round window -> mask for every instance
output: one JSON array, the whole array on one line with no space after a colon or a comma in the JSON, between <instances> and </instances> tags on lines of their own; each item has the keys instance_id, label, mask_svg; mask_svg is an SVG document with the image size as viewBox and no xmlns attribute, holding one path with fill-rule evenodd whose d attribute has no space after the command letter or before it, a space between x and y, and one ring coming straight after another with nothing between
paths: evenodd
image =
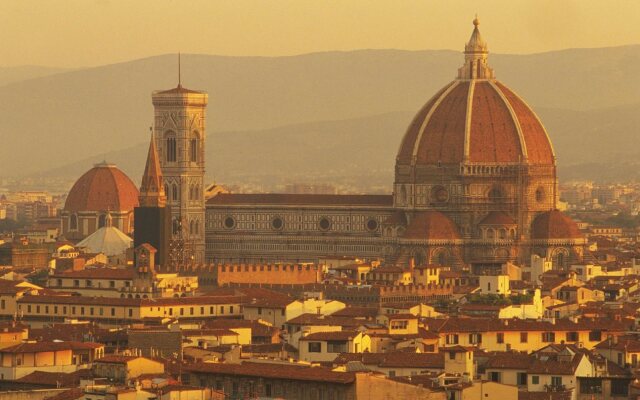
<instances>
[{"instance_id":1,"label":"round window","mask_svg":"<svg viewBox=\"0 0 640 400\"><path fill-rule=\"evenodd\" d=\"M376 219L372 218L371 218L367 221L366 226L369 231L376 231L378 228L378 222Z\"/></svg>"},{"instance_id":2,"label":"round window","mask_svg":"<svg viewBox=\"0 0 640 400\"><path fill-rule=\"evenodd\" d=\"M230 216L229 216L224 220L224 224L225 228L229 229L233 229L234 228L236 223L234 218Z\"/></svg>"},{"instance_id":3,"label":"round window","mask_svg":"<svg viewBox=\"0 0 640 400\"><path fill-rule=\"evenodd\" d=\"M275 230L279 230L283 228L284 224L284 223L281 217L276 217L272 220L271 224L273 229Z\"/></svg>"},{"instance_id":4,"label":"round window","mask_svg":"<svg viewBox=\"0 0 640 400\"><path fill-rule=\"evenodd\" d=\"M319 222L319 226L321 230L326 231L330 229L331 225L331 224L330 220L326 217L322 217Z\"/></svg>"},{"instance_id":5,"label":"round window","mask_svg":"<svg viewBox=\"0 0 640 400\"><path fill-rule=\"evenodd\" d=\"M449 196L448 192L444 187L440 186L437 186L433 188L432 192L432 196L433 200L439 203L443 203L448 201Z\"/></svg>"}]
</instances>

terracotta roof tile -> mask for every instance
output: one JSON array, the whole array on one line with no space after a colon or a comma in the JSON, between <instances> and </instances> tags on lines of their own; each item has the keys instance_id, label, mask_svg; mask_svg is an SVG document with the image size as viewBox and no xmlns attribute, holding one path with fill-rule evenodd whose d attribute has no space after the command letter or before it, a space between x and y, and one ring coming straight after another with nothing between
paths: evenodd
<instances>
[{"instance_id":1,"label":"terracotta roof tile","mask_svg":"<svg viewBox=\"0 0 640 400\"><path fill-rule=\"evenodd\" d=\"M515 93L499 82L474 81L471 107L467 106L471 84L467 81L454 81L442 89L421 108L410 124L403 138L397 156L397 164L410 165L413 161L414 150L417 146L416 163L434 165L439 163L454 164L462 162L464 158L467 117L469 121L469 161L479 163L516 163L523 159L525 146L529 163L535 164L555 165L555 158L551 144L543 127L532 109L519 98ZM520 131L524 140L524 146L521 142Z\"/></svg>"},{"instance_id":2,"label":"terracotta roof tile","mask_svg":"<svg viewBox=\"0 0 640 400\"><path fill-rule=\"evenodd\" d=\"M103 163L95 166L79 178L72 187L68 195L65 203L64 210L72 212L87 211L132 211L138 204L138 189L128 176L119 169L113 165Z\"/></svg>"},{"instance_id":3,"label":"terracotta roof tile","mask_svg":"<svg viewBox=\"0 0 640 400\"><path fill-rule=\"evenodd\" d=\"M93 279L102 279L125 280L130 280L134 278L135 272L130 268L108 268L88 268L83 270L71 271L66 271L52 275L51 278L64 278Z\"/></svg>"},{"instance_id":4,"label":"terracotta roof tile","mask_svg":"<svg viewBox=\"0 0 640 400\"><path fill-rule=\"evenodd\" d=\"M534 239L582 239L584 236L579 229L576 223L563 213L557 210L553 210L538 215L533 221L531 231L531 237Z\"/></svg>"},{"instance_id":5,"label":"terracotta roof tile","mask_svg":"<svg viewBox=\"0 0 640 400\"><path fill-rule=\"evenodd\" d=\"M285 194L275 193L253 194L243 194L221 193L206 201L208 205L281 205L338 206L359 206L390 207L394 204L392 195L340 195L318 194Z\"/></svg>"},{"instance_id":6,"label":"terracotta roof tile","mask_svg":"<svg viewBox=\"0 0 640 400\"><path fill-rule=\"evenodd\" d=\"M323 382L327 383L346 384L350 384L355 381L355 375L348 372L335 372L323 367L312 367L265 363L258 363L244 362L239 364L205 363L196 364L183 367L183 370L195 373L199 373L219 375L232 375L258 377L276 379Z\"/></svg>"},{"instance_id":7,"label":"terracotta roof tile","mask_svg":"<svg viewBox=\"0 0 640 400\"><path fill-rule=\"evenodd\" d=\"M534 360L529 354L512 352L503 352L492 355L487 361L485 365L485 369L511 369L526 370L530 367Z\"/></svg>"},{"instance_id":8,"label":"terracotta roof tile","mask_svg":"<svg viewBox=\"0 0 640 400\"><path fill-rule=\"evenodd\" d=\"M499 211L490 211L479 223L479 225L498 225L502 226L507 225L516 225L514 218L503 212Z\"/></svg>"},{"instance_id":9,"label":"terracotta roof tile","mask_svg":"<svg viewBox=\"0 0 640 400\"><path fill-rule=\"evenodd\" d=\"M333 362L334 365L343 365L351 361L359 361L366 365L375 365L379 367L396 368L413 368L436 369L444 369L444 353L417 353L395 352L389 353L344 353L339 355Z\"/></svg>"},{"instance_id":10,"label":"terracotta roof tile","mask_svg":"<svg viewBox=\"0 0 640 400\"><path fill-rule=\"evenodd\" d=\"M92 376L92 371L88 369L83 369L71 373L55 372L35 371L16 380L17 382L34 384L38 385L55 387L75 387L79 385L81 379Z\"/></svg>"},{"instance_id":11,"label":"terracotta roof tile","mask_svg":"<svg viewBox=\"0 0 640 400\"><path fill-rule=\"evenodd\" d=\"M334 331L332 332L318 332L309 334L300 338L300 341L347 341L353 339L360 333L356 331Z\"/></svg>"},{"instance_id":12,"label":"terracotta roof tile","mask_svg":"<svg viewBox=\"0 0 640 400\"><path fill-rule=\"evenodd\" d=\"M51 342L43 341L34 343L30 342L22 343L0 349L0 353L30 353L69 350L77 350L96 349L104 346L101 344L89 342L75 342L71 341L67 342Z\"/></svg>"},{"instance_id":13,"label":"terracotta roof tile","mask_svg":"<svg viewBox=\"0 0 640 400\"><path fill-rule=\"evenodd\" d=\"M330 325L348 327L356 327L361 325L364 322L355 318L334 316L330 315L327 316L310 313L305 313L286 322L286 324L293 325L325 326Z\"/></svg>"},{"instance_id":14,"label":"terracotta roof tile","mask_svg":"<svg viewBox=\"0 0 640 400\"><path fill-rule=\"evenodd\" d=\"M377 307L351 306L334 312L331 316L339 317L356 318L375 318L379 312Z\"/></svg>"},{"instance_id":15,"label":"terracotta roof tile","mask_svg":"<svg viewBox=\"0 0 640 400\"><path fill-rule=\"evenodd\" d=\"M499 94L489 82L476 82L473 94L473 105L471 113L471 119L470 151L469 158L471 162L508 163L514 163L519 161L522 153L518 131L509 109Z\"/></svg>"},{"instance_id":16,"label":"terracotta roof tile","mask_svg":"<svg viewBox=\"0 0 640 400\"><path fill-rule=\"evenodd\" d=\"M74 388L59 393L52 396L45 397L44 400L75 400L79 399L84 398L84 388Z\"/></svg>"},{"instance_id":17,"label":"terracotta roof tile","mask_svg":"<svg viewBox=\"0 0 640 400\"><path fill-rule=\"evenodd\" d=\"M423 239L427 240L432 239L459 239L460 237L457 227L454 222L445 215L437 211L424 211L415 214L404 234L403 237L407 239Z\"/></svg>"},{"instance_id":18,"label":"terracotta roof tile","mask_svg":"<svg viewBox=\"0 0 640 400\"><path fill-rule=\"evenodd\" d=\"M529 162L539 164L555 164L555 159L551 143L543 127L533 111L510 89L501 83L496 81L497 85L506 97L517 116L525 140Z\"/></svg>"}]
</instances>

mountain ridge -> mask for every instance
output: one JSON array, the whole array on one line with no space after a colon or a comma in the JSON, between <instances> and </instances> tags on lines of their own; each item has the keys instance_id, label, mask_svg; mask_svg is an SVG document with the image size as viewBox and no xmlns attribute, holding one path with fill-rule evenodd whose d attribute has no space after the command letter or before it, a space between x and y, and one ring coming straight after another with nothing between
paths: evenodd
<instances>
[{"instance_id":1,"label":"mountain ridge","mask_svg":"<svg viewBox=\"0 0 640 400\"><path fill-rule=\"evenodd\" d=\"M414 113L441 87L453 79L462 59L461 53L451 50L413 51L389 49L309 53L304 55L277 57L186 55L182 57L184 86L209 91L208 132L261 131L293 124L313 125L313 121L347 120L392 112ZM70 71L13 83L0 87L0 113L4 120L0 133L5 145L0 148L1 176L25 176L121 149L146 140L149 125L152 120L151 91L169 87L177 81L175 55L160 55L137 60ZM633 107L640 102L640 83L629 79L640 60L640 45L610 48L576 49L526 55L491 54L489 60L501 82L505 82L537 110L564 108L566 116L578 111L598 114L601 120L593 128L568 117L571 123L590 131L599 142L590 143L593 148L606 147L612 138L603 136L595 128L606 130L606 114L615 114L623 106ZM579 159L580 149L560 144L567 149L559 154L559 160L568 160L572 165L590 161L593 151L586 151L584 159ZM632 124L620 123L619 137L629 138L636 130ZM406 127L395 122L395 137L402 135ZM571 132L568 140L583 141ZM561 143L564 139L560 137L552 139Z\"/></svg>"}]
</instances>

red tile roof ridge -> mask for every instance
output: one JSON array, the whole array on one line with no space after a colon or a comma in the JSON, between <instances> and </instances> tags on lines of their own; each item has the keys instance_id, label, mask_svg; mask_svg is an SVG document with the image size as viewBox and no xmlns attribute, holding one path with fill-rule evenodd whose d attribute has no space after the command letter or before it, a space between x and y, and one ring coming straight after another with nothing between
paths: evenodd
<instances>
[{"instance_id":1,"label":"red tile roof ridge","mask_svg":"<svg viewBox=\"0 0 640 400\"><path fill-rule=\"evenodd\" d=\"M20 353L43 352L67 350L96 349L104 346L103 344L88 342L66 341L41 341L39 342L26 342L7 347L0 349L0 353Z\"/></svg>"},{"instance_id":2,"label":"red tile roof ridge","mask_svg":"<svg viewBox=\"0 0 640 400\"><path fill-rule=\"evenodd\" d=\"M360 332L356 331L330 331L326 332L319 332L311 333L306 336L301 337L299 340L302 341L322 341L345 340L349 340L353 339L358 336Z\"/></svg>"},{"instance_id":3,"label":"red tile roof ridge","mask_svg":"<svg viewBox=\"0 0 640 400\"><path fill-rule=\"evenodd\" d=\"M290 204L299 205L345 206L344 205L389 207L393 206L393 195L371 195L367 194L363 195L323 194L297 194L275 193L241 194L243 193L220 193L207 201L207 205L237 205L241 204L252 205Z\"/></svg>"},{"instance_id":4,"label":"red tile roof ridge","mask_svg":"<svg viewBox=\"0 0 640 400\"><path fill-rule=\"evenodd\" d=\"M182 368L193 373L210 373L224 375L234 375L260 377L276 379L324 382L340 384L352 384L355 380L355 374L347 372L336 372L324 367L317 367L285 364L267 363L257 363L244 361L240 364L206 363L200 363L189 365Z\"/></svg>"}]
</instances>

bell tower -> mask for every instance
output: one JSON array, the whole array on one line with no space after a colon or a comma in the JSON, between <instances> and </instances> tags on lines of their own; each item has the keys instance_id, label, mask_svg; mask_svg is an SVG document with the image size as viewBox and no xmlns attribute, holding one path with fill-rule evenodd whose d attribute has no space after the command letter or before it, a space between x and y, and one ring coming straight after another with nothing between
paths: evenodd
<instances>
[{"instance_id":1,"label":"bell tower","mask_svg":"<svg viewBox=\"0 0 640 400\"><path fill-rule=\"evenodd\" d=\"M204 194L206 107L208 99L207 93L184 88L179 81L177 87L168 90L152 92L152 101L154 108L154 121L153 132L163 177L167 205L171 210L171 230L172 240L168 263L177 266L192 263L204 263L205 240L204 227L205 215Z\"/></svg>"}]
</instances>

